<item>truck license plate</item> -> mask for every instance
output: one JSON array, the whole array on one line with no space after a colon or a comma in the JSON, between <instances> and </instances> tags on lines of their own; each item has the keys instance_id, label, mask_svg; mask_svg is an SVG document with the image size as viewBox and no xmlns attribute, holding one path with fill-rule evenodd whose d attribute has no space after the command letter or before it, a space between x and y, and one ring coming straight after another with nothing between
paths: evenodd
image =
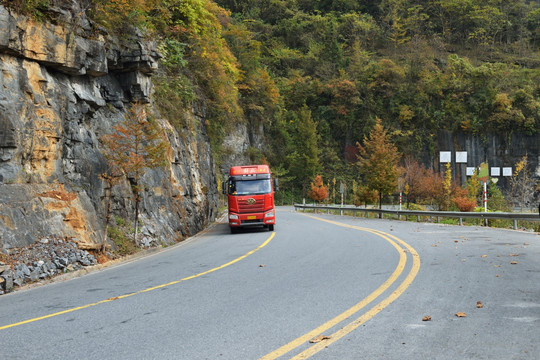
<instances>
[{"instance_id":1,"label":"truck license plate","mask_svg":"<svg viewBox=\"0 0 540 360\"><path fill-rule=\"evenodd\" d=\"M247 220L252 220L256 219L256 216L252 215L253 216L247 216Z\"/></svg>"}]
</instances>

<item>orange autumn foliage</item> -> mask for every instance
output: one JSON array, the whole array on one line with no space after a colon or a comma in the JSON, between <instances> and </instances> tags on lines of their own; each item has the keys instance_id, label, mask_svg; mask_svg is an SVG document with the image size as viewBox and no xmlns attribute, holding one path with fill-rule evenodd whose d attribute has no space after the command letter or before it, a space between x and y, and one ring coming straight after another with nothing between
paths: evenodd
<instances>
[{"instance_id":1,"label":"orange autumn foliage","mask_svg":"<svg viewBox=\"0 0 540 360\"><path fill-rule=\"evenodd\" d=\"M165 134L159 128L155 122L149 121L145 106L140 103L133 103L128 110L124 121L114 126L114 132L103 136L102 141L104 154L109 166L109 174L101 177L112 186L117 180L112 179L124 176L129 180L134 195L135 209L134 223L135 227L134 240L136 241L138 225L139 205L142 199L141 194L143 190L142 177L147 169L166 166L168 159L170 147L167 142Z\"/></svg>"},{"instance_id":2,"label":"orange autumn foliage","mask_svg":"<svg viewBox=\"0 0 540 360\"><path fill-rule=\"evenodd\" d=\"M459 210L463 212L471 212L475 209L476 205L476 199L468 194L468 190L458 187L454 188L454 196L452 200Z\"/></svg>"},{"instance_id":3,"label":"orange autumn foliage","mask_svg":"<svg viewBox=\"0 0 540 360\"><path fill-rule=\"evenodd\" d=\"M324 183L321 175L317 175L314 180L311 184L311 189L308 194L314 201L321 202L328 198L328 190L326 186L324 186Z\"/></svg>"}]
</instances>

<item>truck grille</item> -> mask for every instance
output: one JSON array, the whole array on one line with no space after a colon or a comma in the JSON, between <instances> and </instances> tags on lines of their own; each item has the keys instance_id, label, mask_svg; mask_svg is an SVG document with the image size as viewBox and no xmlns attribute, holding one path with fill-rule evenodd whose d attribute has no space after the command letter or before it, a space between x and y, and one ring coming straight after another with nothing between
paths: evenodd
<instances>
[{"instance_id":1,"label":"truck grille","mask_svg":"<svg viewBox=\"0 0 540 360\"><path fill-rule=\"evenodd\" d=\"M239 213L243 213L260 212L264 211L264 199L258 199L253 202L253 198L248 198L250 199L244 199L238 200Z\"/></svg>"}]
</instances>

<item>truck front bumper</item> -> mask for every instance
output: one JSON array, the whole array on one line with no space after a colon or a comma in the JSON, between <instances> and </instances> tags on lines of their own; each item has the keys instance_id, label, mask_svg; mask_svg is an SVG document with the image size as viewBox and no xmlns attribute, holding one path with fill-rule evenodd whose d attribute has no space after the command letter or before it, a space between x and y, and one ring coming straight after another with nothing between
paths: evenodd
<instances>
[{"instance_id":1,"label":"truck front bumper","mask_svg":"<svg viewBox=\"0 0 540 360\"><path fill-rule=\"evenodd\" d=\"M260 226L264 226L271 225L275 224L275 210L271 210L264 213L251 213L245 214L229 213L229 227L241 227Z\"/></svg>"}]
</instances>

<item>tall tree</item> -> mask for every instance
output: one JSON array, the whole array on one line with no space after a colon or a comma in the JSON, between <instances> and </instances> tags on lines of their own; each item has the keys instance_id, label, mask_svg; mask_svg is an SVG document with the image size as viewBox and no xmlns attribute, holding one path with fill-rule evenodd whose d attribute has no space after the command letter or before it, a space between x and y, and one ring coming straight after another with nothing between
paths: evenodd
<instances>
[{"instance_id":1,"label":"tall tree","mask_svg":"<svg viewBox=\"0 0 540 360\"><path fill-rule=\"evenodd\" d=\"M444 195L444 206L443 210L445 211L449 210L451 197L452 193L452 172L450 163L446 163L445 166L445 170L443 183L442 183Z\"/></svg>"},{"instance_id":2,"label":"tall tree","mask_svg":"<svg viewBox=\"0 0 540 360\"><path fill-rule=\"evenodd\" d=\"M294 114L294 120L292 125L294 126L294 134L293 138L294 144L294 152L286 157L290 164L291 175L295 177L298 184L302 187L303 193L302 195L305 196L305 191L310 181L320 169L319 156L318 137L316 125L311 116L311 111L305 106L298 111L299 112Z\"/></svg>"},{"instance_id":3,"label":"tall tree","mask_svg":"<svg viewBox=\"0 0 540 360\"><path fill-rule=\"evenodd\" d=\"M407 208L408 210L410 206L410 202L417 203L421 199L423 190L422 185L427 172L424 166L422 165L416 160L410 156L407 156L404 161L404 166L399 170L402 175L401 180L403 184L405 194L406 196Z\"/></svg>"},{"instance_id":4,"label":"tall tree","mask_svg":"<svg viewBox=\"0 0 540 360\"><path fill-rule=\"evenodd\" d=\"M389 135L383 127L380 119L377 119L375 126L367 137L364 137L364 145L357 144L359 150L358 163L364 182L369 189L377 191L379 198L379 208L382 208L382 199L383 195L389 195L396 189L398 182L398 172L397 165L401 156L398 152L397 148L392 143Z\"/></svg>"},{"instance_id":5,"label":"tall tree","mask_svg":"<svg viewBox=\"0 0 540 360\"><path fill-rule=\"evenodd\" d=\"M336 138L342 140L342 148L344 149L348 146L354 144L353 137L354 124L359 122L358 117L355 112L356 109L361 102L358 91L356 87L356 83L345 78L341 78L329 82L327 85L327 91L331 97L330 108L335 113L335 117L332 128Z\"/></svg>"},{"instance_id":6,"label":"tall tree","mask_svg":"<svg viewBox=\"0 0 540 360\"><path fill-rule=\"evenodd\" d=\"M139 206L141 200L142 184L142 178L146 169L164 166L167 162L167 151L169 148L164 138L164 134L159 131L155 122L149 121L144 105L136 103L131 105L124 121L113 127L114 132L103 137L104 151L110 167L113 174L122 173L130 181L132 190L134 195L135 207L134 224L135 228L134 241L136 244L138 226Z\"/></svg>"},{"instance_id":7,"label":"tall tree","mask_svg":"<svg viewBox=\"0 0 540 360\"><path fill-rule=\"evenodd\" d=\"M467 181L466 186L468 190L469 195L473 198L478 201L481 201L482 187L482 185L478 177L479 170L477 169L476 168L473 174Z\"/></svg>"}]
</instances>

